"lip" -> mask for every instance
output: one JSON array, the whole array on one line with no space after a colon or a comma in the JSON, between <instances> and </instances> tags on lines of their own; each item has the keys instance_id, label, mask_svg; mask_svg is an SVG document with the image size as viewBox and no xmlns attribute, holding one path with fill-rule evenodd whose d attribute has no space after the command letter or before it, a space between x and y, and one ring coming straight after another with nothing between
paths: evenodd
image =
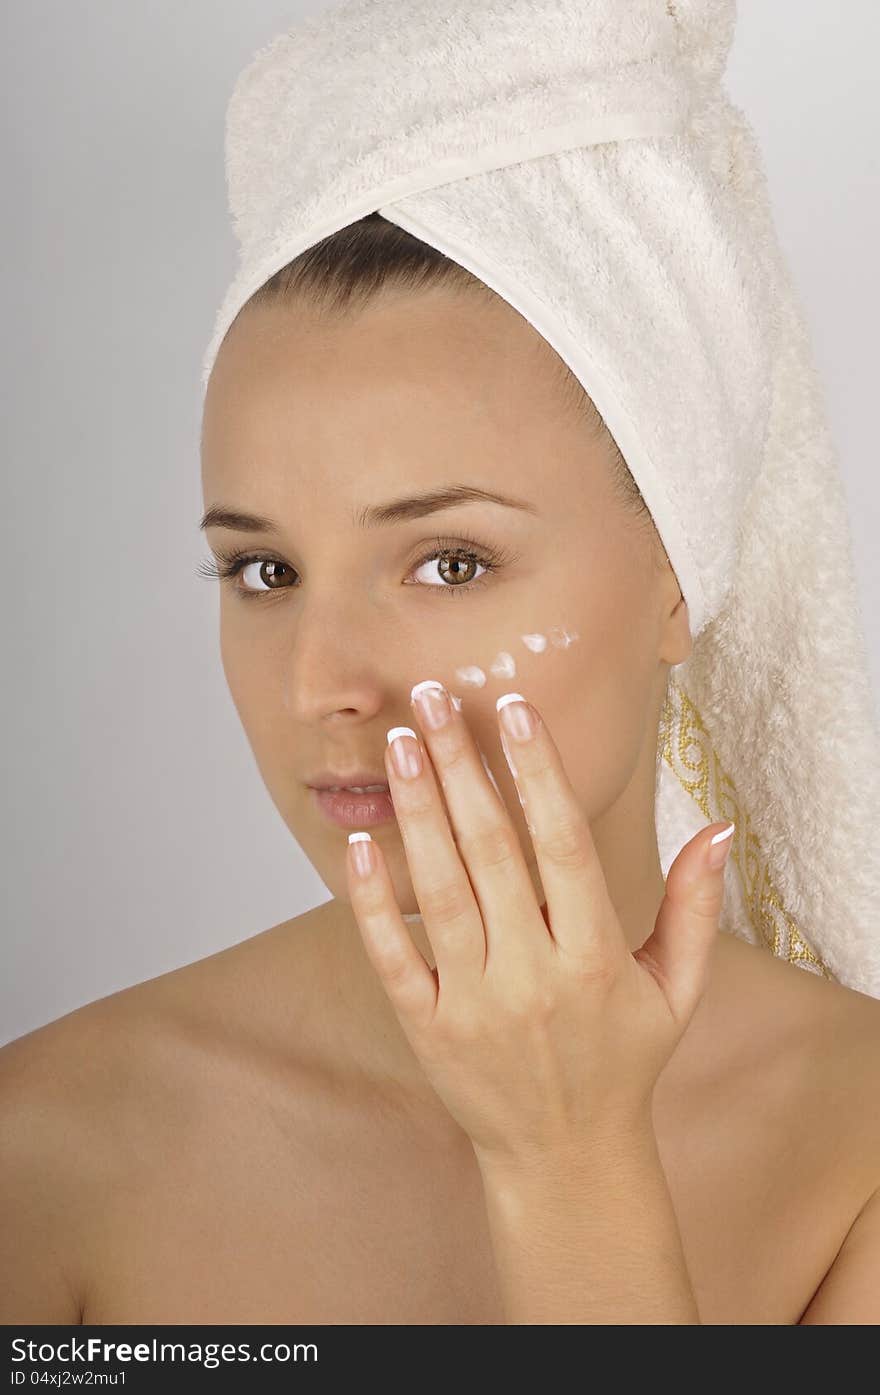
<instances>
[{"instance_id":1,"label":"lip","mask_svg":"<svg viewBox=\"0 0 880 1395\"><path fill-rule=\"evenodd\" d=\"M389 791L358 794L345 790L335 793L321 787L310 787L312 799L317 809L336 826L348 829L362 829L391 821L396 818L393 802ZM365 781L362 783L380 783L377 781Z\"/></svg>"},{"instance_id":2,"label":"lip","mask_svg":"<svg viewBox=\"0 0 880 1395\"><path fill-rule=\"evenodd\" d=\"M318 772L312 777L304 782L312 789L325 789L329 787L364 786L375 784L389 785L385 770L378 774L362 770L350 772L344 775L327 770Z\"/></svg>"}]
</instances>

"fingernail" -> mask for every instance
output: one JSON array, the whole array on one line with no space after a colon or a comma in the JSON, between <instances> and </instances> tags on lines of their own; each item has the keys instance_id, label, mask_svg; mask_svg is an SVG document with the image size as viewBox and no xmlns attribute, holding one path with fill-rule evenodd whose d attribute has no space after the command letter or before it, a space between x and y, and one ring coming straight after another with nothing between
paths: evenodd
<instances>
[{"instance_id":1,"label":"fingernail","mask_svg":"<svg viewBox=\"0 0 880 1395\"><path fill-rule=\"evenodd\" d=\"M500 714L503 727L515 740L524 741L534 736L537 729L537 723L531 708L521 694L513 692L502 695L496 700L496 709Z\"/></svg>"},{"instance_id":2,"label":"fingernail","mask_svg":"<svg viewBox=\"0 0 880 1395\"><path fill-rule=\"evenodd\" d=\"M374 857L371 836L368 832L354 832L349 835L348 842L353 850L352 855L356 873L362 877L368 877L374 869L373 861Z\"/></svg>"},{"instance_id":3,"label":"fingernail","mask_svg":"<svg viewBox=\"0 0 880 1395\"><path fill-rule=\"evenodd\" d=\"M718 870L723 867L730 853L732 845L732 838L735 828L735 823L731 823L729 827L713 836L709 843L706 856L709 869Z\"/></svg>"},{"instance_id":4,"label":"fingernail","mask_svg":"<svg viewBox=\"0 0 880 1395\"><path fill-rule=\"evenodd\" d=\"M414 778L420 774L422 767L421 753L416 733L410 728L403 726L390 729L387 733L387 742L390 746L392 758L398 774L405 779Z\"/></svg>"},{"instance_id":5,"label":"fingernail","mask_svg":"<svg viewBox=\"0 0 880 1395\"><path fill-rule=\"evenodd\" d=\"M444 686L435 680L424 680L413 687L411 691L411 700L430 729L439 729L448 721L451 714L450 706Z\"/></svg>"}]
</instances>

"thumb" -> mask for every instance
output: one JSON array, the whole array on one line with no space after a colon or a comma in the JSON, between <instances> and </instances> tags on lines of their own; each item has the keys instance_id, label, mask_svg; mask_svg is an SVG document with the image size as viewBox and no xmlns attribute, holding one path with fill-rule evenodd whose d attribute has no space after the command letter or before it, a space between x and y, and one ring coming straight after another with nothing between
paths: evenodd
<instances>
[{"instance_id":1,"label":"thumb","mask_svg":"<svg viewBox=\"0 0 880 1395\"><path fill-rule=\"evenodd\" d=\"M684 1027L690 1019L706 986L709 960L718 928L724 893L724 871L732 844L735 823L710 825L701 831L681 850L670 868L666 881L666 893L657 916L653 933L633 957L650 970L663 990L675 1019Z\"/></svg>"}]
</instances>

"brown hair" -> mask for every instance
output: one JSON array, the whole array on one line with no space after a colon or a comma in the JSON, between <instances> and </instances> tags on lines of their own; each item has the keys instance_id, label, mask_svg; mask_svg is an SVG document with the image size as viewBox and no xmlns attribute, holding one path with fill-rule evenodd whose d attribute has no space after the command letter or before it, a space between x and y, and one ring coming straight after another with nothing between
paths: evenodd
<instances>
[{"instance_id":1,"label":"brown hair","mask_svg":"<svg viewBox=\"0 0 880 1395\"><path fill-rule=\"evenodd\" d=\"M247 306L304 296L317 306L332 312L363 305L387 284L416 292L429 285L446 285L454 289L474 291L495 298L495 291L459 264L374 211L311 246L271 276L249 299ZM613 436L586 391L564 361L553 352L563 402L581 413L591 441L601 441L605 446L618 498L655 531L652 516Z\"/></svg>"}]
</instances>

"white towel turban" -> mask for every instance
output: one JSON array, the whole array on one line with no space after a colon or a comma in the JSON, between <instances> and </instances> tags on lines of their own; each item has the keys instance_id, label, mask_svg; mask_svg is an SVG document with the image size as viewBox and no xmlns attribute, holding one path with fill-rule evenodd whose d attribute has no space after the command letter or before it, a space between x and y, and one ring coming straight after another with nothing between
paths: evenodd
<instances>
[{"instance_id":1,"label":"white towel turban","mask_svg":"<svg viewBox=\"0 0 880 1395\"><path fill-rule=\"evenodd\" d=\"M751 127L721 85L736 20L735 0L351 0L278 36L256 54L238 78L227 109L227 193L241 257L203 362L203 393L223 337L245 302L274 272L319 240L374 210L464 266L523 315L573 371L601 413L645 499L687 602L694 645L690 659L672 669L659 735L656 798L658 848L664 877L681 847L708 821L736 820L721 926L811 971L880 998L880 743L859 613L845 500L801 308L776 236L761 159Z\"/></svg>"}]
</instances>

